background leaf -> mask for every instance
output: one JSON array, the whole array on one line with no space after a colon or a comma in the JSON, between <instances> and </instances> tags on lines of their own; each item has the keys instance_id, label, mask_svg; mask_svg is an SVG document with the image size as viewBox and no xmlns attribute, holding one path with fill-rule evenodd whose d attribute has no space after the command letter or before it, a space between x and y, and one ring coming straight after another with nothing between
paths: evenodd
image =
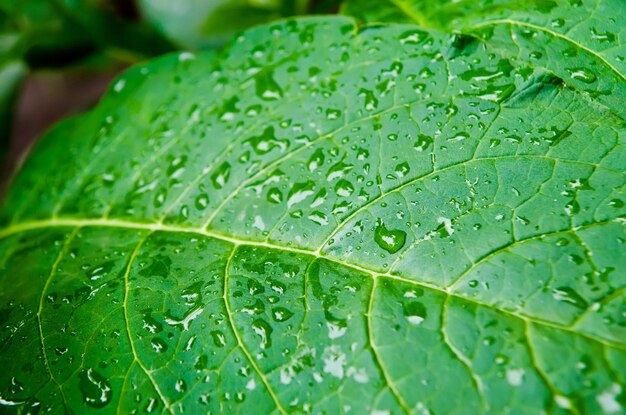
<instances>
[{"instance_id":1,"label":"background leaf","mask_svg":"<svg viewBox=\"0 0 626 415\"><path fill-rule=\"evenodd\" d=\"M91 1L83 0L27 0L16 2L9 0L1 0L0 8L4 18L19 36L18 51L32 67L50 67L67 65L81 60L107 49L112 53L125 54L127 59L129 54L139 55L145 58L172 50L171 46L153 29L141 22L133 21L128 17L122 17L114 7L115 2L102 0ZM136 55L132 60L137 60Z\"/></svg>"},{"instance_id":2,"label":"background leaf","mask_svg":"<svg viewBox=\"0 0 626 415\"><path fill-rule=\"evenodd\" d=\"M257 24L263 23L281 18L303 13L307 10L308 0L272 0L266 1L244 0L220 0L216 1L188 0L173 2L161 0L139 0L141 10L150 21L177 44L186 49L200 49L211 48L222 45L235 34Z\"/></svg>"},{"instance_id":3,"label":"background leaf","mask_svg":"<svg viewBox=\"0 0 626 415\"><path fill-rule=\"evenodd\" d=\"M527 412L620 413L625 405L626 344L624 227L625 125L597 80L583 89L540 65L510 54L493 40L459 41L459 37L404 24L359 28L348 18L305 18L253 29L238 37L225 52L181 53L132 69L112 85L109 94L94 111L59 125L40 143L17 178L0 214L0 259L2 319L0 397L14 409L154 411L277 412L503 413L514 408ZM617 83L611 93L623 91L624 83Z\"/></svg>"},{"instance_id":4,"label":"background leaf","mask_svg":"<svg viewBox=\"0 0 626 415\"><path fill-rule=\"evenodd\" d=\"M0 160L3 160L5 153L8 149L13 112L15 99L21 86L27 71L26 67L22 61L7 61L0 64Z\"/></svg>"},{"instance_id":5,"label":"background leaf","mask_svg":"<svg viewBox=\"0 0 626 415\"><path fill-rule=\"evenodd\" d=\"M86 91L92 91L104 74L111 73L111 77L130 64L172 50L172 46L154 29L140 20L131 2L111 0L0 0L0 200L4 196L6 184L14 169L23 157L23 153L40 133L49 126L50 115L70 106L69 114L93 105L89 100L78 101L87 94L83 91L85 74L91 76L94 85L88 85ZM45 77L54 71L60 79L74 79L74 88L57 98L52 107L46 105L46 101L53 101L54 86L37 89L39 77Z\"/></svg>"}]
</instances>

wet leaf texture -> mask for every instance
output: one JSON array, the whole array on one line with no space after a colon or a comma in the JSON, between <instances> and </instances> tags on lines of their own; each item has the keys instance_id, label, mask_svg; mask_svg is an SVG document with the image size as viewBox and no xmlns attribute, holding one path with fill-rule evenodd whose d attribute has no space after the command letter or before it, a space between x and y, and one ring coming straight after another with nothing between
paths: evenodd
<instances>
[{"instance_id":1,"label":"wet leaf texture","mask_svg":"<svg viewBox=\"0 0 626 415\"><path fill-rule=\"evenodd\" d=\"M222 54L178 54L132 69L113 84L107 97L94 111L61 124L45 138L27 161L2 209L0 239L2 368L0 387L3 409L25 412L42 411L288 413L508 413L621 413L626 405L625 195L626 133L620 101L625 94L619 65L602 64L597 55L579 47L576 65L594 71L595 79L588 82L567 72L572 65L556 41L545 43L539 30L522 46L504 47L497 37L469 37L403 25L357 28L352 18L328 17L293 20L247 31ZM536 64L527 55L536 46L547 52Z\"/></svg>"}]
</instances>

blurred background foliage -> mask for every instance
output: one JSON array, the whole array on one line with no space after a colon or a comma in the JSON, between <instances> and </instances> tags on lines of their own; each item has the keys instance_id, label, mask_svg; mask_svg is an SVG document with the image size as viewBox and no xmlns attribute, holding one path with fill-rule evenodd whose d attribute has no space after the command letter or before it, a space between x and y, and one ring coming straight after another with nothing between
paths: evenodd
<instances>
[{"instance_id":1,"label":"blurred background foliage","mask_svg":"<svg viewBox=\"0 0 626 415\"><path fill-rule=\"evenodd\" d=\"M340 0L0 0L0 162L0 196L8 177L33 141L51 124L59 119L84 110L96 102L112 78L128 66L174 50L200 50L220 47L237 33L251 26L286 17L304 14L336 13Z\"/></svg>"}]
</instances>

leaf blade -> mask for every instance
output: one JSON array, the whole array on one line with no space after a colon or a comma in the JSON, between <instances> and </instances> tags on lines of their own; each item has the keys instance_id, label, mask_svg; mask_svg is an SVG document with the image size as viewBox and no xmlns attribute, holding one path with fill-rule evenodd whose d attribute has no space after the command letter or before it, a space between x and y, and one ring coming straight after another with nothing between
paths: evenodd
<instances>
[{"instance_id":1,"label":"leaf blade","mask_svg":"<svg viewBox=\"0 0 626 415\"><path fill-rule=\"evenodd\" d=\"M495 49L467 48L459 52L450 36L405 25L357 30L352 19L311 17L246 32L225 54L175 55L132 70L114 84L108 97L93 112L57 127L26 164L1 212L7 227L0 231L0 269L5 282L17 271L40 282L42 270L57 270L47 290L2 282L5 322L28 338L33 325L18 326L30 313L32 297L43 298L42 333L52 369L75 411L95 408L179 410L204 405L215 411L342 411L348 405L355 411L501 411L520 402L538 412L564 406L609 412L619 392L625 359L623 328L605 318L619 318L624 282L623 246L624 126L619 117L537 66L530 72ZM3 399L60 408L59 392L35 379L44 369L40 358L34 371L22 374L23 389L2 389ZM77 234L56 266L52 266L61 242L70 231ZM68 147L76 157L51 171L49 157L67 158ZM40 344L30 342L19 356L39 356ZM21 345L9 337L2 356ZM251 64L248 56L260 45L266 48ZM577 373L579 358L595 369ZM608 306L597 311L592 306L599 301ZM54 135L68 136L61 145ZM452 400L448 391L462 391Z\"/></svg>"}]
</instances>

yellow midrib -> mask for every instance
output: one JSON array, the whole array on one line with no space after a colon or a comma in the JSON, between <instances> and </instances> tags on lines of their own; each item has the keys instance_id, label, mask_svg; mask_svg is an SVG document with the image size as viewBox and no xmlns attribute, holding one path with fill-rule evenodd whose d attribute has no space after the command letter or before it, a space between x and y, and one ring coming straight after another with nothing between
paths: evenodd
<instances>
[{"instance_id":1,"label":"yellow midrib","mask_svg":"<svg viewBox=\"0 0 626 415\"><path fill-rule=\"evenodd\" d=\"M443 287L389 273L381 273L356 264L339 260L311 250L279 245L264 241L243 240L204 229L177 226L158 223L145 223L103 218L90 219L70 218L56 218L44 220L18 223L0 231L0 240L12 235L38 229L66 227L102 227L141 230L153 232L190 233L201 235L233 244L236 248L240 246L252 246L310 256L352 269L359 272L375 277L382 277L436 291L480 306L485 307L522 320L526 322L569 332L612 348L626 350L626 344L619 343L586 333L575 331L572 327L540 319L513 311L497 308ZM595 222L585 226L587 227L615 223L615 221L608 221L604 222ZM540 235L534 238L542 237L546 235ZM560 231L556 233L562 233L567 231Z\"/></svg>"}]
</instances>

